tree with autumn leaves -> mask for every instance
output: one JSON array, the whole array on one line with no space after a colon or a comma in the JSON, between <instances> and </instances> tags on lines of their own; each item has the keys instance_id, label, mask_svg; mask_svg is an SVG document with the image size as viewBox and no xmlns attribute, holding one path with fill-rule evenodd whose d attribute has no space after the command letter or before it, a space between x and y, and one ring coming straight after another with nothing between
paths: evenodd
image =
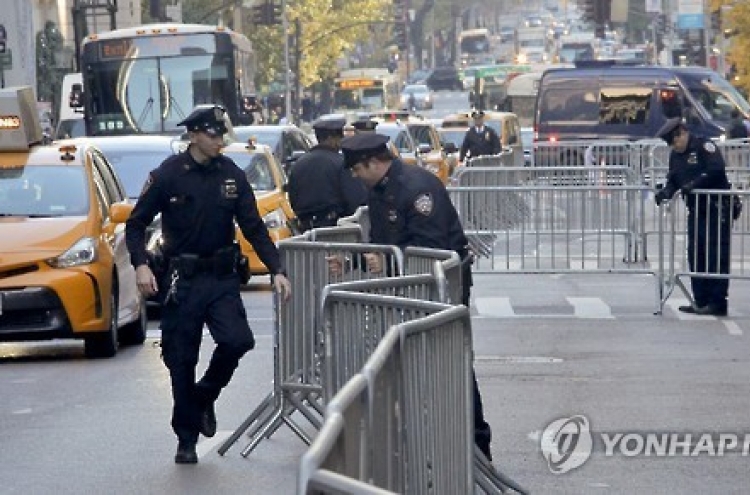
<instances>
[{"instance_id":1,"label":"tree with autumn leaves","mask_svg":"<svg viewBox=\"0 0 750 495\"><path fill-rule=\"evenodd\" d=\"M750 50L750 2L734 0L710 0L710 10L714 12L723 8L722 26L725 31L732 32L727 57L728 62L734 67L735 80L732 82L746 92L750 94L750 58L748 54Z\"/></svg>"}]
</instances>

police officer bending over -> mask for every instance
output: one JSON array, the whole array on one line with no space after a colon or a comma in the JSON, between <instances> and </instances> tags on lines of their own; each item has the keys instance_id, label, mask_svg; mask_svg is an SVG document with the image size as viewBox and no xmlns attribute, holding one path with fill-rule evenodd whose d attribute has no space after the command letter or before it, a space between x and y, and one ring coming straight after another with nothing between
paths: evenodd
<instances>
[{"instance_id":1,"label":"police officer bending over","mask_svg":"<svg viewBox=\"0 0 750 495\"><path fill-rule=\"evenodd\" d=\"M432 173L420 167L407 166L398 159L394 159L388 147L389 137L374 133L362 133L345 139L341 142L346 165L370 190L368 202L371 227L369 241L376 244L395 245L402 249L412 246L456 251L464 262L462 303L468 306L470 301L471 273L471 254L457 213L442 182ZM472 372L473 388L475 443L490 461L491 428L484 418L482 402L475 376ZM381 255L365 254L365 262L370 273L380 273L384 269ZM342 261L332 256L327 261L334 276L342 271Z\"/></svg>"},{"instance_id":2,"label":"police officer bending over","mask_svg":"<svg viewBox=\"0 0 750 495\"><path fill-rule=\"evenodd\" d=\"M655 194L655 201L657 205L672 198L677 191L681 191L687 208L688 263L692 272L729 274L729 268L732 210L735 205L730 205L729 196L709 195L697 195L692 193L693 189L729 190L730 186L725 170L725 163L721 153L710 139L692 135L679 117L667 121L657 134L671 147L666 185ZM680 311L693 314L723 316L727 315L728 279L691 277L694 305L678 307Z\"/></svg>"},{"instance_id":3,"label":"police officer bending over","mask_svg":"<svg viewBox=\"0 0 750 495\"><path fill-rule=\"evenodd\" d=\"M290 203L297 216L302 232L319 227L335 226L339 218L353 214L357 208L366 202L367 192L361 182L357 181L343 165L343 158L340 153L340 143L343 136L343 129L346 123L344 119L321 119L312 124L319 144L294 162L289 175L288 188Z\"/></svg>"},{"instance_id":4,"label":"police officer bending over","mask_svg":"<svg viewBox=\"0 0 750 495\"><path fill-rule=\"evenodd\" d=\"M190 144L185 152L166 158L159 167L151 172L126 226L126 241L136 273L138 287L147 297L158 293L163 303L161 324L163 359L170 372L173 398L172 427L179 440L174 462L182 464L197 464L196 445L199 433L211 438L217 430L214 404L222 389L228 384L240 358L256 345L240 295L240 278L237 268L241 254L235 240L234 220L271 273L275 289L284 298L289 298L291 286L284 273L277 250L258 212L254 194L242 170L230 159L220 154L225 128L223 108L217 106L193 111L180 125L185 125L189 132ZM146 228L160 211L162 215L164 274L157 279L147 262ZM204 322L217 345L203 377L196 383L196 369Z\"/></svg>"},{"instance_id":5,"label":"police officer bending over","mask_svg":"<svg viewBox=\"0 0 750 495\"><path fill-rule=\"evenodd\" d=\"M463 162L466 157L474 158L480 156L500 154L502 150L502 146L499 137L494 129L484 124L484 111L478 110L474 110L471 115L474 120L474 125L466 132L459 154L459 161Z\"/></svg>"}]
</instances>

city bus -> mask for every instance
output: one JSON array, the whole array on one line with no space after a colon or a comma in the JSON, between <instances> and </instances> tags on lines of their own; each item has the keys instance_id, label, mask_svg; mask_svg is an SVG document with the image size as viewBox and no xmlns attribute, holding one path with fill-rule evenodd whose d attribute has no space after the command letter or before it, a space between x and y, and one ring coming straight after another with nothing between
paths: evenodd
<instances>
[{"instance_id":1,"label":"city bus","mask_svg":"<svg viewBox=\"0 0 750 495\"><path fill-rule=\"evenodd\" d=\"M398 109L400 102L400 92L398 76L391 73L386 69L363 68L340 71L339 77L334 79L333 113L344 113L354 111L371 111L389 109Z\"/></svg>"},{"instance_id":2,"label":"city bus","mask_svg":"<svg viewBox=\"0 0 750 495\"><path fill-rule=\"evenodd\" d=\"M246 37L223 27L167 23L121 29L88 36L83 40L81 52L81 68L83 79L82 98L87 135L172 134L184 130L178 125L198 104L218 104L224 106L234 124L247 124L251 114L246 105L254 93L255 59L251 43Z\"/></svg>"},{"instance_id":3,"label":"city bus","mask_svg":"<svg viewBox=\"0 0 750 495\"><path fill-rule=\"evenodd\" d=\"M462 66L491 63L493 58L492 49L492 39L488 28L478 28L476 29L470 29L462 31L459 35L459 40L460 56Z\"/></svg>"}]
</instances>

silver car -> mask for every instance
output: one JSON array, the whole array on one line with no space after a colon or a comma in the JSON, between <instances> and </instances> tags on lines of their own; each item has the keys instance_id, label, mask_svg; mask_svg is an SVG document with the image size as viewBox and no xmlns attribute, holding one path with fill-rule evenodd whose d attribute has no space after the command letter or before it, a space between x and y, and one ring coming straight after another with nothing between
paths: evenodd
<instances>
[{"instance_id":1,"label":"silver car","mask_svg":"<svg viewBox=\"0 0 750 495\"><path fill-rule=\"evenodd\" d=\"M434 104L432 92L427 85L421 84L405 85L400 97L400 107L409 110L416 109L425 110L432 109ZM412 96L413 98L413 104L411 104Z\"/></svg>"}]
</instances>

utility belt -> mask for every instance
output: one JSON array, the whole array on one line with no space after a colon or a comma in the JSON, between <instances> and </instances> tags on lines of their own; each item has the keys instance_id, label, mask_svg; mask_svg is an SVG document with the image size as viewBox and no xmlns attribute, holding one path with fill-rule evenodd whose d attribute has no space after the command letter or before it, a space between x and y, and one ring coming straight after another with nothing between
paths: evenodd
<instances>
[{"instance_id":1,"label":"utility belt","mask_svg":"<svg viewBox=\"0 0 750 495\"><path fill-rule=\"evenodd\" d=\"M238 244L235 243L230 246L220 249L210 256L200 256L196 254L182 254L178 256L171 257L169 261L169 272L175 273L181 278L188 280L200 274L207 274L219 277L237 273L240 275L242 283L247 283L250 277L249 266L247 257L242 254Z\"/></svg>"},{"instance_id":2,"label":"utility belt","mask_svg":"<svg viewBox=\"0 0 750 495\"><path fill-rule=\"evenodd\" d=\"M339 214L337 210L325 210L325 211L311 215L298 215L298 223L301 230L305 231L321 227L335 226L339 218Z\"/></svg>"}]
</instances>

